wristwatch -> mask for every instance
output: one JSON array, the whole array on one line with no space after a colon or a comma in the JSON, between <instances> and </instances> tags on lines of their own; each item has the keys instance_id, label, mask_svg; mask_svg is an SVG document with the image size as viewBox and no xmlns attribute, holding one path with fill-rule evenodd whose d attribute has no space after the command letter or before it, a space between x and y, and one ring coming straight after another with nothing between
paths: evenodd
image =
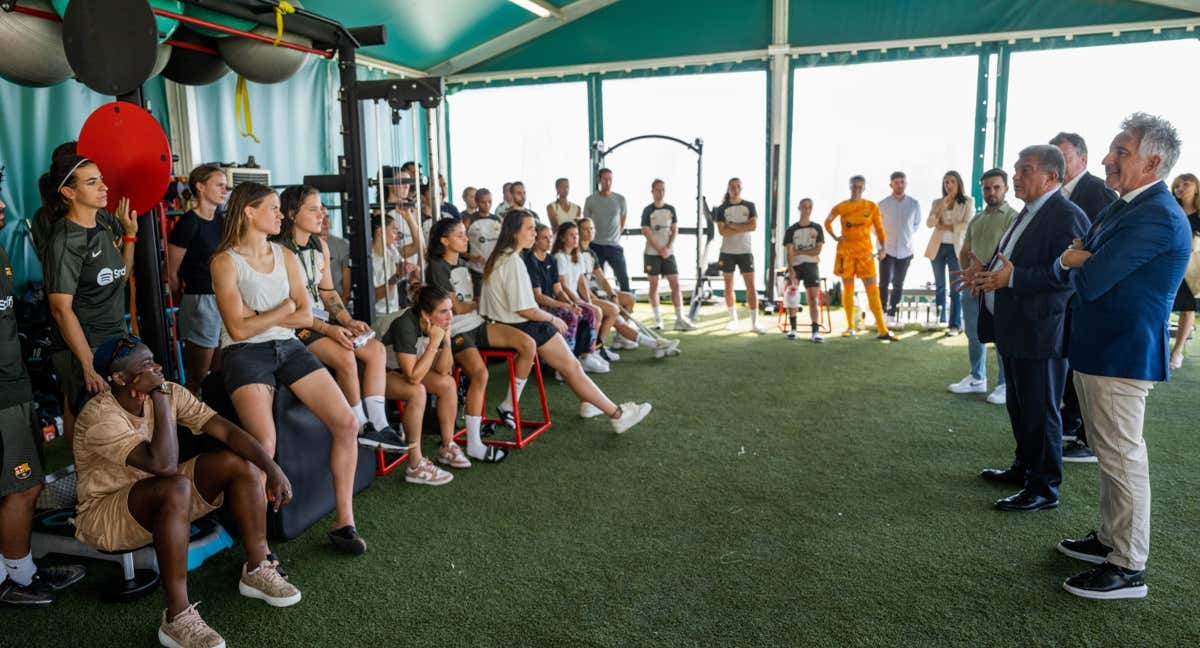
<instances>
[{"instance_id":1,"label":"wristwatch","mask_svg":"<svg viewBox=\"0 0 1200 648\"><path fill-rule=\"evenodd\" d=\"M153 390L166 395L170 395L169 383L164 382L157 387Z\"/></svg>"}]
</instances>

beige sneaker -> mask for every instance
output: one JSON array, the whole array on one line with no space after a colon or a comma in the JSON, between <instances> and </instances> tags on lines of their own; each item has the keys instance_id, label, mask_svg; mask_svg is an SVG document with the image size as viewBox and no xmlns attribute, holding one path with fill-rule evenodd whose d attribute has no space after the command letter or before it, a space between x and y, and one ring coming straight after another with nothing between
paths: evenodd
<instances>
[{"instance_id":1,"label":"beige sneaker","mask_svg":"<svg viewBox=\"0 0 1200 648\"><path fill-rule=\"evenodd\" d=\"M221 636L205 623L196 610L199 602L189 606L168 623L166 610L164 610L158 636L161 645L170 648L226 648L226 643Z\"/></svg>"},{"instance_id":2,"label":"beige sneaker","mask_svg":"<svg viewBox=\"0 0 1200 648\"><path fill-rule=\"evenodd\" d=\"M246 597L259 599L274 607L288 607L297 603L301 600L301 592L278 572L274 563L268 560L264 560L252 571L248 572L245 565L238 585L239 593Z\"/></svg>"},{"instance_id":3,"label":"beige sneaker","mask_svg":"<svg viewBox=\"0 0 1200 648\"><path fill-rule=\"evenodd\" d=\"M440 449L437 456L437 462L455 468L463 469L470 468L472 465L459 445L452 441L449 445Z\"/></svg>"},{"instance_id":4,"label":"beige sneaker","mask_svg":"<svg viewBox=\"0 0 1200 648\"><path fill-rule=\"evenodd\" d=\"M450 482L453 478L452 474L437 467L427 457L423 457L421 461L415 468L409 467L405 469L405 481L409 483L437 486L443 485Z\"/></svg>"}]
</instances>

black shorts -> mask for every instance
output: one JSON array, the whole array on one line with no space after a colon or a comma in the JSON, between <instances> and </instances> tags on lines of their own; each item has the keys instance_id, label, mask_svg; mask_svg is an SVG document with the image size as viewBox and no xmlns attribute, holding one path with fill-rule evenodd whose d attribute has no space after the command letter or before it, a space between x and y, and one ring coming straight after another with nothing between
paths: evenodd
<instances>
[{"instance_id":1,"label":"black shorts","mask_svg":"<svg viewBox=\"0 0 1200 648\"><path fill-rule=\"evenodd\" d=\"M1172 308L1173 312L1193 312L1199 310L1200 300L1193 295L1187 285L1186 281L1182 281L1174 301Z\"/></svg>"},{"instance_id":2,"label":"black shorts","mask_svg":"<svg viewBox=\"0 0 1200 648\"><path fill-rule=\"evenodd\" d=\"M324 369L322 363L296 338L253 343L241 343L228 346L222 350L222 367L226 391L231 395L240 387L250 384L260 384L275 388L279 383L290 385L315 371Z\"/></svg>"},{"instance_id":3,"label":"black shorts","mask_svg":"<svg viewBox=\"0 0 1200 648\"><path fill-rule=\"evenodd\" d=\"M678 270L677 263L674 255L669 255L666 259L660 256L648 254L644 256L644 265L646 273L650 276L667 275L678 275Z\"/></svg>"},{"instance_id":4,"label":"black shorts","mask_svg":"<svg viewBox=\"0 0 1200 648\"><path fill-rule=\"evenodd\" d=\"M33 414L33 405L30 400L0 410L0 437L2 452L0 459L0 497L22 492L41 484L44 475L39 456Z\"/></svg>"},{"instance_id":5,"label":"black shorts","mask_svg":"<svg viewBox=\"0 0 1200 648\"><path fill-rule=\"evenodd\" d=\"M486 349L490 347L487 335L487 322L474 329L454 335L451 341L452 354L457 354L461 351L472 348L482 349Z\"/></svg>"},{"instance_id":6,"label":"black shorts","mask_svg":"<svg viewBox=\"0 0 1200 648\"><path fill-rule=\"evenodd\" d=\"M805 288L819 287L820 283L819 268L817 263L805 262L793 266L793 270L798 280L802 282Z\"/></svg>"},{"instance_id":7,"label":"black shorts","mask_svg":"<svg viewBox=\"0 0 1200 648\"><path fill-rule=\"evenodd\" d=\"M718 267L722 273L733 273L735 266L740 273L751 273L755 271L754 264L754 258L752 253L735 254L723 252L719 254Z\"/></svg>"},{"instance_id":8,"label":"black shorts","mask_svg":"<svg viewBox=\"0 0 1200 648\"><path fill-rule=\"evenodd\" d=\"M327 337L323 334L318 332L310 328L302 328L300 329L296 329L296 337L305 347L309 346L318 341Z\"/></svg>"},{"instance_id":9,"label":"black shorts","mask_svg":"<svg viewBox=\"0 0 1200 648\"><path fill-rule=\"evenodd\" d=\"M532 321L525 321L519 323L507 324L528 335L534 340L536 348L540 348L558 334L558 330L551 324L546 322Z\"/></svg>"}]
</instances>

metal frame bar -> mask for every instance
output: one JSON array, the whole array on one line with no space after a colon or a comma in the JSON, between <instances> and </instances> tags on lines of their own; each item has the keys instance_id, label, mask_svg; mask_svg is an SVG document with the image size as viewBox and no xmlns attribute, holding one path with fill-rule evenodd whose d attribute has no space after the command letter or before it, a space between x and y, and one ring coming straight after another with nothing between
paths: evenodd
<instances>
[{"instance_id":1,"label":"metal frame bar","mask_svg":"<svg viewBox=\"0 0 1200 648\"><path fill-rule=\"evenodd\" d=\"M985 51L978 54L975 114L973 137L973 161L971 178L973 183L977 185L984 170L984 159L987 137L988 97L990 71L990 52ZM982 197L978 195L980 191L973 191L976 210L980 209L982 205Z\"/></svg>"},{"instance_id":2,"label":"metal frame bar","mask_svg":"<svg viewBox=\"0 0 1200 648\"><path fill-rule=\"evenodd\" d=\"M999 45L997 49L998 56L996 73L996 97L995 126L993 134L993 167L1003 169L1005 135L1006 131L1008 90L1011 49L1004 45Z\"/></svg>"}]
</instances>

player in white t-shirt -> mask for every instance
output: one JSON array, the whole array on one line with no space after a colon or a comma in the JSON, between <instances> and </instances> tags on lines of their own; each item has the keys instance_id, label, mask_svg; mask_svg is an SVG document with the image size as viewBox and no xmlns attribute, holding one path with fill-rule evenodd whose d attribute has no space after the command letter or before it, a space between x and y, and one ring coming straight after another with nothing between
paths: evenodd
<instances>
[{"instance_id":1,"label":"player in white t-shirt","mask_svg":"<svg viewBox=\"0 0 1200 648\"><path fill-rule=\"evenodd\" d=\"M500 217L491 213L491 204L492 198L489 190L485 188L477 189L475 197L477 212L467 230L468 248L465 258L475 284L475 291L478 295L484 266L493 251L500 232L502 222Z\"/></svg>"},{"instance_id":2,"label":"player in white t-shirt","mask_svg":"<svg viewBox=\"0 0 1200 648\"><path fill-rule=\"evenodd\" d=\"M514 210L506 214L496 247L485 265L479 311L485 318L514 326L533 338L542 362L560 372L566 384L581 402L580 416L587 418L603 415L608 417L615 432L623 433L641 421L651 411L651 404L627 402L618 407L588 377L561 334L567 327L561 319L541 309L536 300L526 266L520 253L533 246L536 237L535 217L532 213Z\"/></svg>"},{"instance_id":3,"label":"player in white t-shirt","mask_svg":"<svg viewBox=\"0 0 1200 648\"><path fill-rule=\"evenodd\" d=\"M653 203L643 209L641 221L641 230L646 239L644 263L649 283L648 297L654 316L656 330L661 330L663 325L660 309L658 289L660 275L665 275L670 286L672 303L675 310L675 329L682 331L695 329L695 324L683 315L682 308L683 302L678 277L678 267L672 250L677 234L677 215L674 207L664 202L665 182L657 178L651 184Z\"/></svg>"},{"instance_id":4,"label":"player in white t-shirt","mask_svg":"<svg viewBox=\"0 0 1200 648\"><path fill-rule=\"evenodd\" d=\"M811 321L811 341L819 343L825 341L820 334L820 309L821 291L820 287L819 258L824 242L824 230L820 225L811 221L813 205L811 198L804 198L799 202L800 219L786 230L784 236L784 243L789 265L788 280L789 291L798 291L801 281L806 291ZM795 303L787 303L790 326L788 339L797 339L797 314L800 296L796 294Z\"/></svg>"},{"instance_id":5,"label":"player in white t-shirt","mask_svg":"<svg viewBox=\"0 0 1200 648\"><path fill-rule=\"evenodd\" d=\"M735 303L734 276L735 269L741 273L746 293L746 304L751 316L752 330L759 334L765 334L766 330L758 321L758 307L753 250L753 234L757 229L757 215L754 203L741 199L742 185L740 179L735 177L729 180L723 202L713 213L722 239L718 264L723 275L724 287L724 299L730 318L726 330L739 330L739 325Z\"/></svg>"}]
</instances>

